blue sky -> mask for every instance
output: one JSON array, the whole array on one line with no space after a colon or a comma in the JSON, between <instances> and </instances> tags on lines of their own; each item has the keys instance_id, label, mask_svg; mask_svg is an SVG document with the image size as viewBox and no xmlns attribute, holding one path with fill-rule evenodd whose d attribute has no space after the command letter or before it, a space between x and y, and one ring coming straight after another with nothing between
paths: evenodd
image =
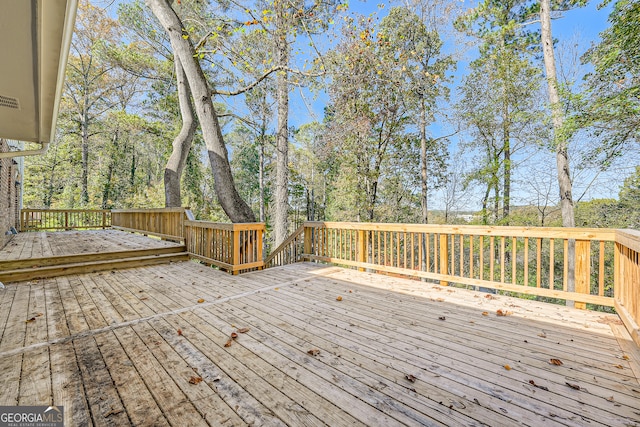
<instances>
[{"instance_id":1,"label":"blue sky","mask_svg":"<svg viewBox=\"0 0 640 427\"><path fill-rule=\"evenodd\" d=\"M607 28L608 24L607 19L611 6L601 9L597 7L600 2L591 0L585 7L572 10L564 13L563 18L552 21L552 32L559 43L571 41L581 44L578 48L582 52L592 44L598 41L600 32ZM310 113L315 115L318 120L322 120L323 108L328 99L322 94L317 94L314 101L314 95L304 91L302 97L299 90L292 93L292 103L295 107L290 114L291 126L299 126L310 121L309 117ZM382 18L395 3L389 3L357 0L349 3L349 11L364 15L377 14ZM462 78L466 73L467 64L477 55L477 48L471 48L465 52L454 75L455 79L452 85L452 94ZM451 38L444 43L451 49L457 49L455 43ZM479 2L466 1L463 7L475 7ZM385 7L379 8L382 3Z\"/></svg>"}]
</instances>

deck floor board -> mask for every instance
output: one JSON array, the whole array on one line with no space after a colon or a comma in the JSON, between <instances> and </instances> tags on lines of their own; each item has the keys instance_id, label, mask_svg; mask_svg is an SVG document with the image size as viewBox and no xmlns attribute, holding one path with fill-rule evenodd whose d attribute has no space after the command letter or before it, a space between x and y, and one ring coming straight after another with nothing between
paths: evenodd
<instances>
[{"instance_id":1,"label":"deck floor board","mask_svg":"<svg viewBox=\"0 0 640 427\"><path fill-rule=\"evenodd\" d=\"M640 385L637 376L639 353L615 316L497 295L487 299L487 294L417 281L309 263L303 263L233 276L191 261L62 277L38 281L11 283L0 294L0 405L35 404L65 405L65 425L149 425L378 426L461 425L640 426ZM51 255L67 244L63 239L56 244L43 232L29 244L12 247L10 253L43 253L47 244ZM110 236L116 246L132 246L127 236ZM86 249L84 237L68 247L75 251ZM248 328L226 347L232 332ZM496 316L497 309L510 312L508 316ZM560 367L550 363L551 358L563 361Z\"/></svg>"}]
</instances>

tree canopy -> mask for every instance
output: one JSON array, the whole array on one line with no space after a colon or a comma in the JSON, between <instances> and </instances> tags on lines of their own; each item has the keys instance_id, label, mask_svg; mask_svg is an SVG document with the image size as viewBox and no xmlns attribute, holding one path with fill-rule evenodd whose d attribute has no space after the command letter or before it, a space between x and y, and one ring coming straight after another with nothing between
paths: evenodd
<instances>
[{"instance_id":1,"label":"tree canopy","mask_svg":"<svg viewBox=\"0 0 640 427\"><path fill-rule=\"evenodd\" d=\"M549 83L549 69L544 66L545 47L552 47L560 70L569 65L562 51L568 20L555 18L551 44L541 40L540 15L547 3L530 0L486 0L471 9L458 2L417 0L360 5L318 0L300 1L258 0L251 2L200 0L122 0L117 10L84 0L80 4L56 138L46 156L27 159L24 201L30 207L100 207L109 208L189 205L200 220L265 221L275 244L304 220L334 220L396 222L471 222L491 224L560 225L561 188L558 173L571 185L577 225L638 227L637 200L639 153L640 6L637 0L622 0L607 2L597 14L609 15L606 28L590 47L575 43L575 74L585 76L583 81ZM550 1L549 17L574 14L584 1ZM553 86L558 89L556 102L545 91ZM555 155L566 158L566 164L556 167ZM555 120L559 111L566 120L559 127Z\"/></svg>"}]
</instances>

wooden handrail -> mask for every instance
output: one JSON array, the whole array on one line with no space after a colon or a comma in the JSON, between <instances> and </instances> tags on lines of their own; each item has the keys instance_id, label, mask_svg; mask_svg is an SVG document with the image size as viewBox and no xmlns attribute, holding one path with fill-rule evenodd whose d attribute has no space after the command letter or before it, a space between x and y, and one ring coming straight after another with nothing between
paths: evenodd
<instances>
[{"instance_id":1,"label":"wooden handrail","mask_svg":"<svg viewBox=\"0 0 640 427\"><path fill-rule=\"evenodd\" d=\"M616 230L615 261L615 306L616 310L636 344L640 347L640 232L635 230Z\"/></svg>"},{"instance_id":2,"label":"wooden handrail","mask_svg":"<svg viewBox=\"0 0 640 427\"><path fill-rule=\"evenodd\" d=\"M21 232L48 230L68 230L91 229L104 229L111 226L111 213L109 210L95 209L33 209L25 208L20 211L20 222L19 227Z\"/></svg>"},{"instance_id":3,"label":"wooden handrail","mask_svg":"<svg viewBox=\"0 0 640 427\"><path fill-rule=\"evenodd\" d=\"M317 222L307 221L303 226L314 228L338 228L348 230L379 231L412 232L447 234L467 234L502 237L557 238L568 239L613 241L615 237L615 229L593 228L536 227L496 226L454 225L420 224L385 223L339 222Z\"/></svg>"},{"instance_id":4,"label":"wooden handrail","mask_svg":"<svg viewBox=\"0 0 640 427\"><path fill-rule=\"evenodd\" d=\"M383 272L408 275L437 280L444 286L450 282L510 291L550 298L572 299L578 295L576 307L585 308L585 303L613 306L613 276L612 261L615 230L606 229L504 227L367 223L307 222L305 236L306 249L304 256L308 259L341 264ZM567 264L568 252L567 247L570 240L575 241L576 265L576 290L569 292ZM596 265L592 272L591 265Z\"/></svg>"},{"instance_id":5,"label":"wooden handrail","mask_svg":"<svg viewBox=\"0 0 640 427\"><path fill-rule=\"evenodd\" d=\"M237 274L242 271L261 269L265 266L263 259L263 244L265 228L264 223L219 223L202 221L188 220L185 223L185 243L190 256L207 264L214 265L233 274Z\"/></svg>"},{"instance_id":6,"label":"wooden handrail","mask_svg":"<svg viewBox=\"0 0 640 427\"><path fill-rule=\"evenodd\" d=\"M302 225L275 249L265 260L265 266L270 267L283 265L293 263L301 260L304 250L300 250L301 242L300 238L303 234L305 229L304 225Z\"/></svg>"},{"instance_id":7,"label":"wooden handrail","mask_svg":"<svg viewBox=\"0 0 640 427\"><path fill-rule=\"evenodd\" d=\"M498 227L402 224L317 222L306 222L304 226L304 259L340 264L385 273L399 274L437 280L444 286L451 282L544 297L576 301L576 308L586 308L586 303L614 307L636 343L640 347L640 232L635 230L564 228ZM567 290L569 241L574 243L575 269L575 291Z\"/></svg>"},{"instance_id":8,"label":"wooden handrail","mask_svg":"<svg viewBox=\"0 0 640 427\"><path fill-rule=\"evenodd\" d=\"M141 234L157 236L164 239L176 241L184 241L184 225L187 208L180 207L180 208L129 209L116 209L111 211L112 228L125 231L143 233Z\"/></svg>"}]
</instances>

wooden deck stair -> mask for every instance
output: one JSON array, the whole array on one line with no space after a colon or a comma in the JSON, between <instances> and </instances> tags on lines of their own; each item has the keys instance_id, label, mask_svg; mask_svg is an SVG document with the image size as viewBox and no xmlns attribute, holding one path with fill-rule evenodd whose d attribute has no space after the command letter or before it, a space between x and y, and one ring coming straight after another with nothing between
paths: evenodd
<instances>
[{"instance_id":1,"label":"wooden deck stair","mask_svg":"<svg viewBox=\"0 0 640 427\"><path fill-rule=\"evenodd\" d=\"M188 260L189 256L184 246L167 247L98 253L93 253L14 260L0 261L0 282L12 282L61 276L71 274L81 274L94 272L168 263Z\"/></svg>"}]
</instances>

